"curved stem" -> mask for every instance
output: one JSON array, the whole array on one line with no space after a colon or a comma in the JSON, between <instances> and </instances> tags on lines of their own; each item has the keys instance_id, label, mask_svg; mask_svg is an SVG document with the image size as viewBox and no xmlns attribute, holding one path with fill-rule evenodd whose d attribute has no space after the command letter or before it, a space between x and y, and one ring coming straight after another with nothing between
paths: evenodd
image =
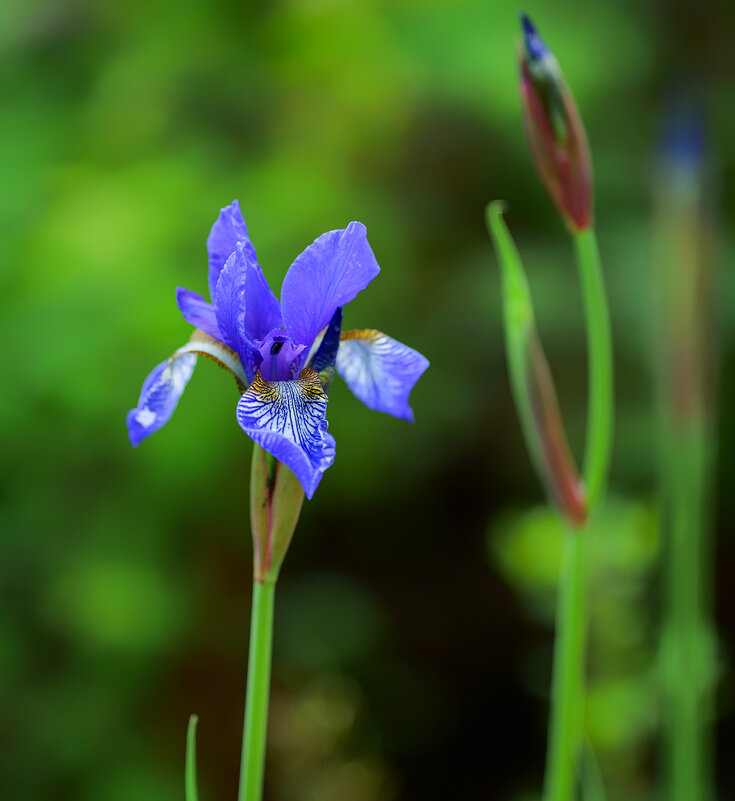
<instances>
[{"instance_id":1,"label":"curved stem","mask_svg":"<svg viewBox=\"0 0 735 801\"><path fill-rule=\"evenodd\" d=\"M253 585L253 592L245 714L242 749L240 781L238 801L259 801L262 797L265 760L266 738L270 681L275 583L267 584L255 581Z\"/></svg>"},{"instance_id":2,"label":"curved stem","mask_svg":"<svg viewBox=\"0 0 735 801\"><path fill-rule=\"evenodd\" d=\"M583 738L584 669L586 628L586 607L585 572L587 529L583 528L575 531L565 530L557 610L552 687L551 712L544 801L571 801Z\"/></svg>"},{"instance_id":3,"label":"curved stem","mask_svg":"<svg viewBox=\"0 0 735 801\"><path fill-rule=\"evenodd\" d=\"M613 373L610 325L604 283L595 233L593 229L587 229L574 234L575 247L583 296L587 330L589 373L589 390L587 432L583 474L587 485L590 510L594 509L605 488L610 457L613 429Z\"/></svg>"}]
</instances>

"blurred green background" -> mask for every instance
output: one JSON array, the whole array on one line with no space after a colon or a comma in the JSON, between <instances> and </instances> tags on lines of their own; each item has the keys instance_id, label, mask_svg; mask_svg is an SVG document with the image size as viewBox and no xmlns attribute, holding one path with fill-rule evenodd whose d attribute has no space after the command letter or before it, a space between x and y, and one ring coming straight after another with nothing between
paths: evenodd
<instances>
[{"instance_id":1,"label":"blurred green background","mask_svg":"<svg viewBox=\"0 0 735 801\"><path fill-rule=\"evenodd\" d=\"M527 267L541 329L575 454L583 445L586 379L582 310L569 242L534 175L521 126L514 55L518 6L505 0L286 0L282 2L5 0L0 5L0 165L0 328L3 390L0 396L0 794L5 801L172 801L183 797L184 738L188 715L197 711L202 799L222 801L236 796L248 631L251 562L248 520L249 442L235 424L232 379L203 360L170 424L134 452L123 423L147 372L189 337L173 298L175 285L206 291L206 237L220 207L238 197L265 272L276 289L292 259L318 234L356 219L365 222L383 273L346 311L346 327L378 327L428 355L433 365L414 391L415 426L369 412L336 380L328 412L339 455L303 516L280 581L266 795L269 801L427 801L458 798L533 799L541 786L552 640L551 623L559 538L524 449L507 382L501 333L498 268L483 225L484 203L503 197ZM585 120L594 156L599 232L615 331L618 416L609 516L594 540L588 732L599 770L612 800L652 799L657 783L660 713L654 678L659 591L651 374L648 351L651 156L663 100L671 83L688 74L700 82L709 107L719 180L719 493L715 513L721 665L727 664L735 618L732 471L735 284L731 269L735 120L730 3L597 2L533 1L526 8L559 58ZM722 667L717 708L720 797L735 797L733 681Z\"/></svg>"}]
</instances>

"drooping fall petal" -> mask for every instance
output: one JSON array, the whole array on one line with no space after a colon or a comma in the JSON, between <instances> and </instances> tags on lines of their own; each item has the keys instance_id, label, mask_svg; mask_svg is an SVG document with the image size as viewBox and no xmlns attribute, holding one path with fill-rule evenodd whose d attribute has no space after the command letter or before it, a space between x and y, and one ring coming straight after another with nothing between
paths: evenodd
<instances>
[{"instance_id":1,"label":"drooping fall petal","mask_svg":"<svg viewBox=\"0 0 735 801\"><path fill-rule=\"evenodd\" d=\"M249 388L242 396L237 408L237 419L243 430L257 443L292 470L301 483L308 498L311 498L325 471L334 461L336 444L333 437L327 433L326 411L328 398L315 371L306 367L295 381L265 381L258 372Z\"/></svg>"},{"instance_id":2,"label":"drooping fall petal","mask_svg":"<svg viewBox=\"0 0 735 801\"><path fill-rule=\"evenodd\" d=\"M429 365L428 360L418 352L398 341L374 329L344 332L337 353L337 370L356 397L371 409L383 412L404 420L413 421L414 415L408 401L413 387Z\"/></svg>"}]
</instances>

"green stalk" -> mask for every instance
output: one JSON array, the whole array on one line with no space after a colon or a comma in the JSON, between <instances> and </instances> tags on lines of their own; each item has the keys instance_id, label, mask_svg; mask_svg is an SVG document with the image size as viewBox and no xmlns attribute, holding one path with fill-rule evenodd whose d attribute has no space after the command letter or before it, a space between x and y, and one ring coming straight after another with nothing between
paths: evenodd
<instances>
[{"instance_id":1,"label":"green stalk","mask_svg":"<svg viewBox=\"0 0 735 801\"><path fill-rule=\"evenodd\" d=\"M254 580L251 622L245 715L242 748L240 783L238 801L261 801L263 789L271 663L275 583L262 583Z\"/></svg>"},{"instance_id":2,"label":"green stalk","mask_svg":"<svg viewBox=\"0 0 735 801\"><path fill-rule=\"evenodd\" d=\"M557 610L549 738L545 784L545 801L570 801L573 796L583 743L585 682L584 673L587 619L585 573L585 557L588 526L565 534ZM583 475L588 493L589 515L593 515L605 488L610 458L613 426L613 387L611 335L604 283L594 229L587 229L573 235L582 289L587 331L589 375L587 432Z\"/></svg>"},{"instance_id":3,"label":"green stalk","mask_svg":"<svg viewBox=\"0 0 735 801\"><path fill-rule=\"evenodd\" d=\"M552 688L552 700L544 799L548 801L568 801L572 798L583 741L584 671L586 631L586 594L585 575L587 529L565 530L557 609Z\"/></svg>"},{"instance_id":4,"label":"green stalk","mask_svg":"<svg viewBox=\"0 0 735 801\"><path fill-rule=\"evenodd\" d=\"M585 525L565 530L557 609L549 737L545 782L545 801L572 801L583 745L584 672L587 620L586 597L586 544L589 526ZM502 219L502 204L495 202L487 207L488 227L496 247L503 277L504 318L509 369L515 399L528 447L541 476L549 489L573 485L571 478L572 460L548 462L548 452L542 451L538 426L552 422L558 435L554 440L558 455L559 443L566 444L559 414L539 420L533 416L529 377L538 377L539 363L531 360L536 335L530 293L519 255ZM589 373L589 407L584 479L587 489L587 511L591 516L604 491L611 449L613 404L611 339L603 279L594 231L588 230L573 235L581 279L587 327ZM569 495L551 492L567 522L573 524L578 522L558 500ZM553 387L549 378L541 397L553 397ZM564 474L567 484L560 484L558 472L562 464L566 465Z\"/></svg>"},{"instance_id":5,"label":"green stalk","mask_svg":"<svg viewBox=\"0 0 735 801\"><path fill-rule=\"evenodd\" d=\"M613 376L611 336L605 289L597 243L594 228L578 231L573 235L583 297L587 331L589 373L588 378L589 388L587 433L583 475L587 485L589 508L593 510L604 491L608 472L613 432Z\"/></svg>"},{"instance_id":6,"label":"green stalk","mask_svg":"<svg viewBox=\"0 0 735 801\"><path fill-rule=\"evenodd\" d=\"M545 801L571 801L576 783L583 745L584 673L587 619L586 596L586 545L589 529L586 525L565 531L558 597L545 788ZM575 234L575 244L581 278L587 325L589 372L589 406L584 478L587 489L588 514L592 513L604 490L610 454L613 410L611 340L603 280L594 232L587 231ZM502 272L506 343L511 381L527 444L541 476L550 489L560 486L557 473L561 463L548 464L540 447L541 441L531 406L529 376L537 375L529 368L530 346L536 335L530 294L519 255L502 219L502 204L495 202L487 207L488 226L497 250ZM569 515L569 508L558 503L560 494L551 492L569 524L577 521ZM561 421L556 414L554 425L563 434ZM554 391L550 382L546 397Z\"/></svg>"},{"instance_id":7,"label":"green stalk","mask_svg":"<svg viewBox=\"0 0 735 801\"><path fill-rule=\"evenodd\" d=\"M706 721L709 710L712 666L706 614L707 601L704 583L706 543L705 506L706 438L700 427L694 422L688 431L675 433L668 449L671 460L668 493L669 531L667 567L667 613L664 630L663 668L667 693L665 737L667 757L668 798L672 801L687 801L692 798L708 801L712 798L709 732Z\"/></svg>"},{"instance_id":8,"label":"green stalk","mask_svg":"<svg viewBox=\"0 0 735 801\"><path fill-rule=\"evenodd\" d=\"M713 547L710 512L714 449L713 356L713 236L708 157L705 149L681 159L670 152L661 160L655 191L651 301L654 313L653 364L656 374L660 488L663 513L663 572L664 610L659 659L662 700L664 771L664 797L669 801L711 801L715 796L712 750L712 711L715 670L711 588ZM679 138L691 123L699 125L705 121L694 107L683 102L668 122L675 125L670 133Z\"/></svg>"}]
</instances>

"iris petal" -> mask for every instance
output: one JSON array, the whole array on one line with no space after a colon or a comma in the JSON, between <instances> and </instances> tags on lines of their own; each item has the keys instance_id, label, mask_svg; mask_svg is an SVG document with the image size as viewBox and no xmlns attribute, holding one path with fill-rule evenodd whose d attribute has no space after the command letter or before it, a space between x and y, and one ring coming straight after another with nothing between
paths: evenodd
<instances>
[{"instance_id":1,"label":"iris petal","mask_svg":"<svg viewBox=\"0 0 735 801\"><path fill-rule=\"evenodd\" d=\"M190 353L204 357L214 362L229 372L237 382L240 392L244 392L249 382L247 374L237 353L218 340L210 336L200 329L196 329L187 344L178 350L175 354ZM251 372L255 373L256 369Z\"/></svg>"},{"instance_id":2,"label":"iris petal","mask_svg":"<svg viewBox=\"0 0 735 801\"><path fill-rule=\"evenodd\" d=\"M328 232L319 237L297 257L291 266L284 280L281 294L283 319L288 333L294 343L311 345L318 333L328 325L337 308L349 302L375 278L380 270L366 236L366 228L361 222L351 222L347 228Z\"/></svg>"},{"instance_id":3,"label":"iris petal","mask_svg":"<svg viewBox=\"0 0 735 801\"><path fill-rule=\"evenodd\" d=\"M247 228L240 209L238 200L234 200L230 205L221 209L219 217L212 227L211 231L207 240L207 247L209 259L209 281L210 293L212 300L216 300L216 289L220 274L227 260L235 250L238 244L242 244L249 252L253 261L257 262L255 249L249 238Z\"/></svg>"},{"instance_id":4,"label":"iris petal","mask_svg":"<svg viewBox=\"0 0 735 801\"><path fill-rule=\"evenodd\" d=\"M244 248L239 252L246 262L246 277L244 291L245 314L244 323L246 335L252 339L262 339L272 330L283 326L281 311L279 302L269 285L258 262Z\"/></svg>"},{"instance_id":5,"label":"iris petal","mask_svg":"<svg viewBox=\"0 0 735 801\"><path fill-rule=\"evenodd\" d=\"M343 378L355 396L371 409L383 412L404 420L413 421L413 412L408 402L410 393L418 379L429 366L428 360L418 352L378 331L369 329L345 332L342 336L336 360L337 371Z\"/></svg>"},{"instance_id":6,"label":"iris petal","mask_svg":"<svg viewBox=\"0 0 735 801\"><path fill-rule=\"evenodd\" d=\"M216 311L214 305L205 301L202 296L189 290L177 286L176 295L177 304L185 320L195 327L204 331L212 337L221 341L222 337L217 320Z\"/></svg>"},{"instance_id":7,"label":"iris petal","mask_svg":"<svg viewBox=\"0 0 735 801\"><path fill-rule=\"evenodd\" d=\"M234 377L241 393L245 391L248 381L241 362L236 353L221 342L200 329L195 329L188 343L180 348L168 359L155 367L145 380L137 407L131 410L126 417L130 441L133 446L137 446L140 442L163 426L170 418L192 374L198 356L202 356L214 362L225 369Z\"/></svg>"},{"instance_id":8,"label":"iris petal","mask_svg":"<svg viewBox=\"0 0 735 801\"><path fill-rule=\"evenodd\" d=\"M193 372L197 358L193 353L181 353L177 351L172 357L156 366L145 380L137 406L127 414L127 424L130 441L133 446L137 446L144 439L162 427L170 418Z\"/></svg>"},{"instance_id":9,"label":"iris petal","mask_svg":"<svg viewBox=\"0 0 735 801\"><path fill-rule=\"evenodd\" d=\"M239 354L247 372L253 364L256 370L261 358L252 340L264 337L274 328L281 328L280 308L257 263L251 260L247 248L239 244L227 261L220 275L217 286L215 302L217 322L222 335L221 340ZM252 379L255 369L247 378Z\"/></svg>"},{"instance_id":10,"label":"iris petal","mask_svg":"<svg viewBox=\"0 0 735 801\"><path fill-rule=\"evenodd\" d=\"M244 290L246 271L246 260L241 249L233 252L227 260L220 274L216 289L215 300L216 315L223 342L238 353L245 339L244 318Z\"/></svg>"},{"instance_id":11,"label":"iris petal","mask_svg":"<svg viewBox=\"0 0 735 801\"><path fill-rule=\"evenodd\" d=\"M303 487L307 497L311 498L325 470L333 463L335 455L335 440L327 431L326 411L327 398L316 371L307 368L301 372L298 379L287 381L265 381L258 372L249 388L242 396L237 408L237 418L240 425L249 436L277 459L287 465L294 473Z\"/></svg>"}]
</instances>

